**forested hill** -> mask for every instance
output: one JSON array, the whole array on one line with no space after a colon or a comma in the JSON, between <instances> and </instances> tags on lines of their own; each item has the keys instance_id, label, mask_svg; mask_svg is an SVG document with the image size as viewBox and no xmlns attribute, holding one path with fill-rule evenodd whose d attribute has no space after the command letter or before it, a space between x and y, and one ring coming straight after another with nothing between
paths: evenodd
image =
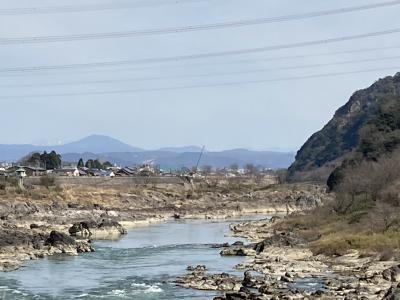
<instances>
[{"instance_id":1,"label":"forested hill","mask_svg":"<svg viewBox=\"0 0 400 300\"><path fill-rule=\"evenodd\" d=\"M390 76L379 80L368 88L355 92L347 103L336 111L334 116L323 129L312 135L297 153L295 161L289 169L289 174L292 179L301 179L306 180L319 178L325 180L333 170L347 157L361 156L370 159L375 159L384 153L391 152L400 145L400 72L394 76Z\"/></svg>"}]
</instances>

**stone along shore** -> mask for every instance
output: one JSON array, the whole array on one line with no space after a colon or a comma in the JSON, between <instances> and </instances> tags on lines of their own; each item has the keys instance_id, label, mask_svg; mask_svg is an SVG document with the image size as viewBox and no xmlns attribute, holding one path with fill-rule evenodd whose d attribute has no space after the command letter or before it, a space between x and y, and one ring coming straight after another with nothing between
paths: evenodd
<instances>
[{"instance_id":1,"label":"stone along shore","mask_svg":"<svg viewBox=\"0 0 400 300\"><path fill-rule=\"evenodd\" d=\"M380 261L379 257L370 256L365 257L356 251L352 251L345 255L337 257L329 257L322 255L314 256L308 247L307 243L289 231L283 231L279 232L274 229L274 223L281 221L279 216L269 219L241 223L237 225L231 225L231 231L235 236L247 238L255 242L247 245L237 242L232 245L222 244L214 247L221 247L221 256L245 256L247 261L235 267L244 273L243 278L226 274L208 274L205 266L189 267L186 275L177 279L176 283L182 287L204 290L216 290L225 292L225 296L213 298L215 300L240 300L250 299L254 300L275 299L380 299L392 300L400 299L400 290L398 286L400 279L400 269L399 262L393 261Z\"/></svg>"}]
</instances>

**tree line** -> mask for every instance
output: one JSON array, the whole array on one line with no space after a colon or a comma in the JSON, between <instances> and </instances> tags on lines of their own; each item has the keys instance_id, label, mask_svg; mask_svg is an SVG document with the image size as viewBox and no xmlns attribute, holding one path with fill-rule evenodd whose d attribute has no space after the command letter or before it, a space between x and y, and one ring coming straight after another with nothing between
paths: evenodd
<instances>
[{"instance_id":1,"label":"tree line","mask_svg":"<svg viewBox=\"0 0 400 300\"><path fill-rule=\"evenodd\" d=\"M96 159L90 159L85 162L84 162L82 158L80 158L77 165L78 168L83 168L85 167L91 169L107 169L113 166L109 161L107 161L103 163L100 160Z\"/></svg>"},{"instance_id":2,"label":"tree line","mask_svg":"<svg viewBox=\"0 0 400 300\"><path fill-rule=\"evenodd\" d=\"M56 153L55 151L52 151L48 154L45 150L42 154L38 152L33 153L26 157L21 160L21 164L29 166L39 167L48 170L52 170L61 168L62 164L62 159L61 155Z\"/></svg>"}]
</instances>

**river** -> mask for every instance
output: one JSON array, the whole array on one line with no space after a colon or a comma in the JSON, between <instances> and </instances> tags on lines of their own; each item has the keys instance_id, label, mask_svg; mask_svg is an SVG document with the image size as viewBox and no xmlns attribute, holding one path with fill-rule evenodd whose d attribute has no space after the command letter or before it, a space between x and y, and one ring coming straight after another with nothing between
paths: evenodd
<instances>
[{"instance_id":1,"label":"river","mask_svg":"<svg viewBox=\"0 0 400 300\"><path fill-rule=\"evenodd\" d=\"M231 243L242 239L229 237L229 224L240 221L236 220L220 221L198 220L194 221L173 221L142 227L131 228L125 237L117 241L95 241L96 252L73 256L58 255L35 261L29 261L20 269L13 272L0 274L0 299L133 299L137 300L154 299L211 299L219 293L199 291L177 287L172 283L177 276L184 274L187 265L206 265L210 272L223 272L239 274L233 267L245 259L241 257L220 257L219 253L220 249L213 249L207 244L227 242Z\"/></svg>"}]
</instances>

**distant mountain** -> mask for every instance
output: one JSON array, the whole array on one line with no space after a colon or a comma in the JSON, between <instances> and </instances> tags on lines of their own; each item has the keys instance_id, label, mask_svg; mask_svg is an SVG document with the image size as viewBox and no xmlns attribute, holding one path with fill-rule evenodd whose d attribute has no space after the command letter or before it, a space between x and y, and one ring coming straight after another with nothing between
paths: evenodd
<instances>
[{"instance_id":1,"label":"distant mountain","mask_svg":"<svg viewBox=\"0 0 400 300\"><path fill-rule=\"evenodd\" d=\"M337 110L333 118L319 131L312 135L297 153L295 162L289 167L289 175L294 179L311 179L318 178L325 180L334 169L341 165L345 159L352 159L356 157L363 159L375 159L381 155L388 153L400 147L400 72L398 74L381 79L368 88L355 92L347 103Z\"/></svg>"},{"instance_id":2,"label":"distant mountain","mask_svg":"<svg viewBox=\"0 0 400 300\"><path fill-rule=\"evenodd\" d=\"M69 162L77 162L81 157L85 160L97 158L104 161L108 161L123 166L130 166L140 164L147 162L152 162L165 168L191 167L196 165L202 148L195 146L161 148L163 149L153 151L145 150L131 146L113 138L100 135L92 135L75 142L69 143L62 145L48 146L26 145L0 145L0 161L17 161L31 152L40 151L51 151L53 150L62 155L62 160ZM253 151L242 149L236 149L227 151L213 152L204 152L199 166L208 165L219 168L228 167L233 164L244 166L249 163L269 168L287 168L294 159L294 153L275 152L273 151Z\"/></svg>"},{"instance_id":3,"label":"distant mountain","mask_svg":"<svg viewBox=\"0 0 400 300\"><path fill-rule=\"evenodd\" d=\"M89 152L97 153L110 152L139 152L144 150L131 146L111 137L100 135L91 135L78 141L61 145L48 146L30 145L27 144L23 145L0 145L0 161L15 161L32 152L39 151L55 151L62 154L72 152L78 153Z\"/></svg>"},{"instance_id":4,"label":"distant mountain","mask_svg":"<svg viewBox=\"0 0 400 300\"><path fill-rule=\"evenodd\" d=\"M88 152L98 153L111 152L138 152L143 151L143 149L137 148L110 137L102 135L92 135L82 139L78 141L62 145L49 147L57 152L62 153L75 152L79 153Z\"/></svg>"}]
</instances>

